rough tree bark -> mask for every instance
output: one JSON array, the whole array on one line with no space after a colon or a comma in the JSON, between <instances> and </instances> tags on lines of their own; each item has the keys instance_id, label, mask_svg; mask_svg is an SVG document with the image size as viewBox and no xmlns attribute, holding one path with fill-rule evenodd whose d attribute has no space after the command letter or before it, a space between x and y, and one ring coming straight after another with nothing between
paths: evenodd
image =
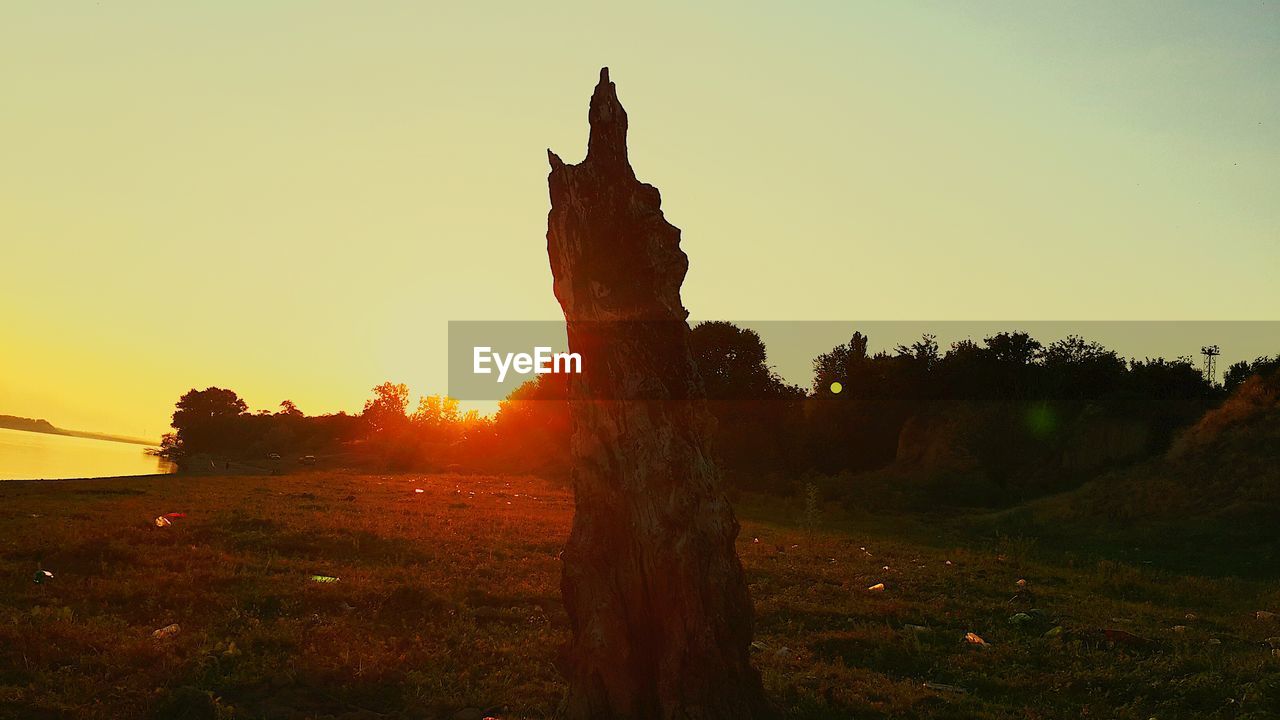
<instances>
[{"instance_id":1,"label":"rough tree bark","mask_svg":"<svg viewBox=\"0 0 1280 720\"><path fill-rule=\"evenodd\" d=\"M589 104L590 137L585 161L568 165L550 151L548 249L556 294L566 318L570 349L583 355L583 373L570 378L576 515L563 559L562 590L573 633L557 660L570 685L565 708L570 719L750 720L772 716L757 674L749 660L754 614L734 543L740 527L721 489L707 441L711 420L689 347L687 317L679 292L689 264L679 245L681 232L662 217L659 190L637 180L626 155L627 117L605 67Z\"/></svg>"}]
</instances>

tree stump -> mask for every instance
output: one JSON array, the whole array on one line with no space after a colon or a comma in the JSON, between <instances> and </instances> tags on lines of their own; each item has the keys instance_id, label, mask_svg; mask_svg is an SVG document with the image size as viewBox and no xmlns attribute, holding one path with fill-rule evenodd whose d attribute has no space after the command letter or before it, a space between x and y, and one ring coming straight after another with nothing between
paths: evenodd
<instances>
[{"instance_id":1,"label":"tree stump","mask_svg":"<svg viewBox=\"0 0 1280 720\"><path fill-rule=\"evenodd\" d=\"M709 452L710 413L689 347L688 315L679 294L689 261L680 247L680 230L664 220L657 188L637 181L626 154L627 117L605 67L589 104L590 137L585 161L568 165L550 151L548 249L556 296L565 314L570 349L583 355L583 372L569 378L575 517L563 558L562 591L573 633L557 659L569 685L564 711L570 719L748 720L773 716L749 657L754 613L734 543L740 529Z\"/></svg>"}]
</instances>

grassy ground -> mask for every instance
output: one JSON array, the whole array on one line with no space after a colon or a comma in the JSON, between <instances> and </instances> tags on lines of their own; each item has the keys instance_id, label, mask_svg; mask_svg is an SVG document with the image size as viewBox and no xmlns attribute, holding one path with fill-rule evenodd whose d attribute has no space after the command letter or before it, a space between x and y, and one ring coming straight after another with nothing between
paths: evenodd
<instances>
[{"instance_id":1,"label":"grassy ground","mask_svg":"<svg viewBox=\"0 0 1280 720\"><path fill-rule=\"evenodd\" d=\"M152 478L34 484L0 482L0 718L374 718L553 717L563 689L551 659L567 628L558 597L558 555L573 507L568 492L535 479L444 476L368 476L316 473L275 477ZM777 506L747 504L740 543L757 608L756 660L771 694L790 718L1280 718L1280 650L1280 620L1257 618L1258 610L1280 611L1280 586L1273 581L1178 576L1139 565L1077 560L1057 546L1048 554L1028 538L958 544L900 520L836 521ZM187 512L170 527L155 527L156 515ZM181 630L166 639L152 632L176 622ZM1022 625L1008 622L1015 613L1033 610ZM33 582L40 568L54 573L44 583ZM968 644L965 633L976 633L987 645ZM337 576L337 582L313 582L312 575Z\"/></svg>"}]
</instances>

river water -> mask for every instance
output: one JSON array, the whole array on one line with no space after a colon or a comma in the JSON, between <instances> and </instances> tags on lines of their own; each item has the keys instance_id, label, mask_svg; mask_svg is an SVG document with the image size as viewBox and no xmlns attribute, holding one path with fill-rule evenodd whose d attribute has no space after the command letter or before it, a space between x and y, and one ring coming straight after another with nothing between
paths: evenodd
<instances>
[{"instance_id":1,"label":"river water","mask_svg":"<svg viewBox=\"0 0 1280 720\"><path fill-rule=\"evenodd\" d=\"M168 473L174 470L172 463L145 453L146 447L141 445L67 436L13 430L0 428L0 480L31 479L85 478Z\"/></svg>"}]
</instances>

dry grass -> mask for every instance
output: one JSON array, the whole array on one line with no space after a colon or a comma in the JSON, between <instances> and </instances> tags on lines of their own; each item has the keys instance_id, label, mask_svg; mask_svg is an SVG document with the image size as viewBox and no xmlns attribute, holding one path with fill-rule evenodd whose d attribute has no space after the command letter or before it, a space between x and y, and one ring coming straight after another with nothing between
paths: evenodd
<instances>
[{"instance_id":1,"label":"dry grass","mask_svg":"<svg viewBox=\"0 0 1280 720\"><path fill-rule=\"evenodd\" d=\"M448 718L467 707L505 718L552 718L563 689L551 660L567 629L558 598L558 554L573 506L569 493L536 479L450 476L369 476L319 473L281 477L149 478L0 486L0 717L29 718ZM756 658L770 692L788 716L800 718L1280 718L1280 660L1265 643L1280 633L1280 622L1256 619L1258 609L1280 610L1280 592L1274 584L1169 575L1113 562L1043 564L1030 539L960 549L901 524L815 523L800 503L794 510L746 508L740 547L758 609ZM171 527L156 528L152 518L173 511L189 513ZM151 632L174 622L182 627L175 637L158 641ZM1008 624L1012 613L1038 609L1023 627ZM987 639L986 648L963 642L968 631ZM32 573L43 567L54 579L36 585ZM316 574L339 577L336 583L311 582ZM1147 641L1139 642L1102 629L1123 630ZM924 687L926 682L955 686L964 692Z\"/></svg>"}]
</instances>

